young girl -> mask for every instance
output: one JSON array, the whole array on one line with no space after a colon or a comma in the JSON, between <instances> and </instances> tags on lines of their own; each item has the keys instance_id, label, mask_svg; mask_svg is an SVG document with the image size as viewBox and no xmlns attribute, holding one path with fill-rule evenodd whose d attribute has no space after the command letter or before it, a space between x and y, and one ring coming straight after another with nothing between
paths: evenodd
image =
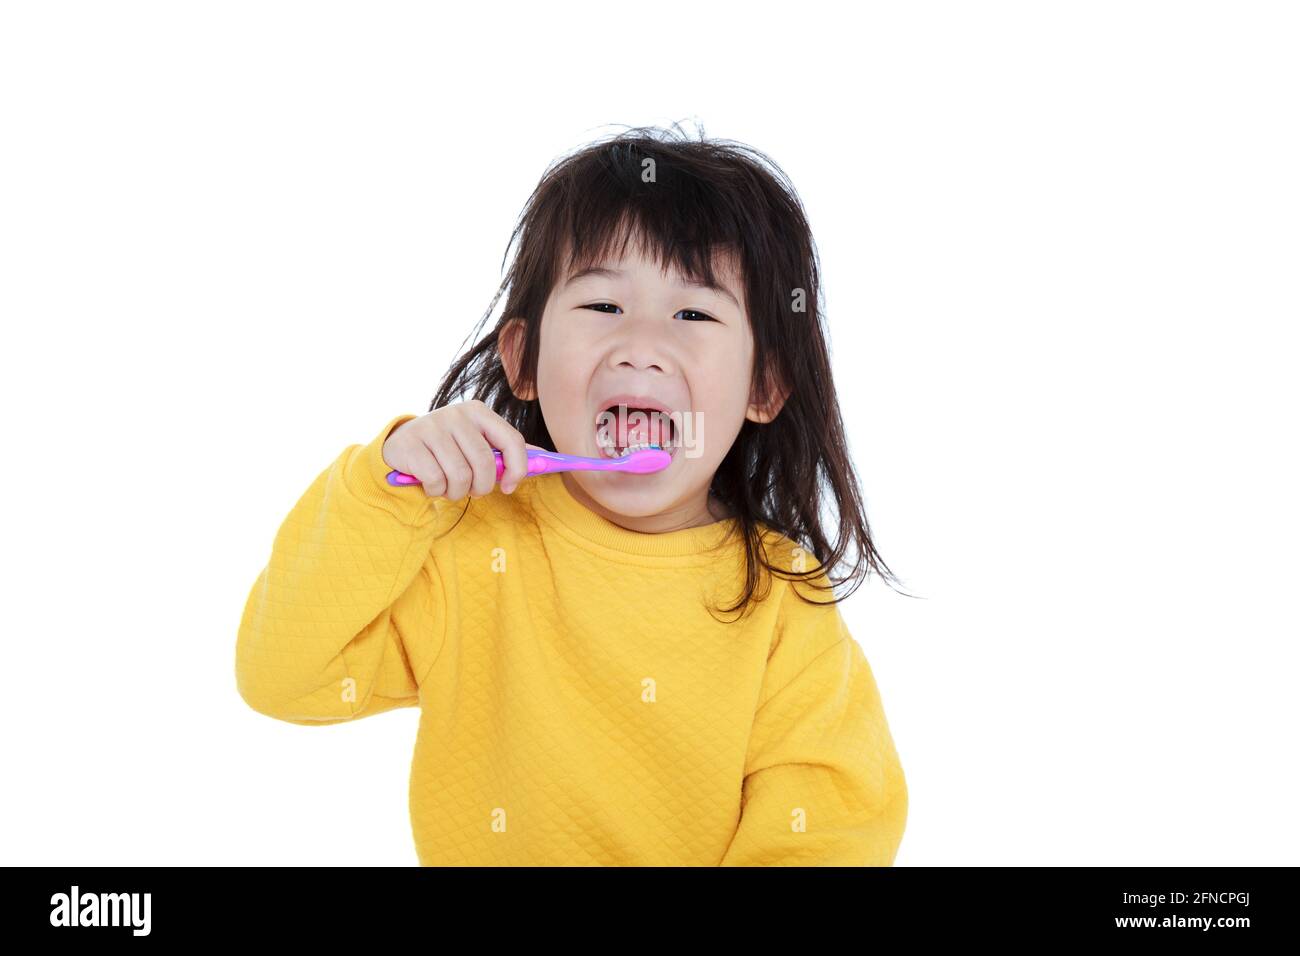
<instances>
[{"instance_id":1,"label":"young girl","mask_svg":"<svg viewBox=\"0 0 1300 956\"><path fill-rule=\"evenodd\" d=\"M800 202L782 172L762 154L729 141L680 138L638 128L580 150L548 169L510 238L520 245L484 322L508 287L502 319L448 371L427 414L393 417L366 445L351 445L314 481L283 522L243 613L235 654L238 691L254 711L309 726L362 718L407 705L422 708L408 791L413 837L421 865L892 865L907 821L907 788L870 666L839 613L833 586L889 572L873 548L845 438L822 327L817 255ZM659 444L672 458L656 472L578 471L525 475L528 447L604 459L645 444ZM846 577L831 579L852 544L857 556ZM494 448L506 466L498 485ZM418 483L390 484L393 471Z\"/></svg>"}]
</instances>

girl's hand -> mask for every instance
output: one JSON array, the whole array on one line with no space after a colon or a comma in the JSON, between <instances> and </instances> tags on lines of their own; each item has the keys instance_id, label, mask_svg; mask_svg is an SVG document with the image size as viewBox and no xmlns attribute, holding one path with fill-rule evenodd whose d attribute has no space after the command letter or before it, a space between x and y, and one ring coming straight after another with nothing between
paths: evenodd
<instances>
[{"instance_id":1,"label":"girl's hand","mask_svg":"<svg viewBox=\"0 0 1300 956\"><path fill-rule=\"evenodd\" d=\"M382 457L389 466L419 479L427 495L456 501L466 496L479 497L489 494L496 485L496 464L492 449L500 449L505 466L501 481L501 490L509 495L527 473L526 449L534 446L526 444L521 433L481 401L476 399L445 406L408 421L392 432L382 447Z\"/></svg>"}]
</instances>

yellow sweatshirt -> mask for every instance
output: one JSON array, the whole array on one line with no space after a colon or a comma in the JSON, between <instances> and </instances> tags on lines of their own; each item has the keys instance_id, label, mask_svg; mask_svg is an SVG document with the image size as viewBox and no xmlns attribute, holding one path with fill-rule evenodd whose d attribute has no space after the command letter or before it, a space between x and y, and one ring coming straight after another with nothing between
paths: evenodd
<instances>
[{"instance_id":1,"label":"yellow sweatshirt","mask_svg":"<svg viewBox=\"0 0 1300 956\"><path fill-rule=\"evenodd\" d=\"M744 557L738 541L710 553L732 521L655 535L629 531L593 513L572 496L558 473L526 478L513 493L450 501L427 496L419 486L390 487L381 446L392 430L415 415L394 417L367 445L350 445L309 487L283 522L244 609L236 645L236 682L243 700L261 715L310 726L353 720L407 705L421 707L409 787L410 821L420 865L892 865L906 824L907 787L869 664L835 606L814 607L801 600L782 577L740 622L715 610L736 599ZM790 569L794 545L764 526L770 559Z\"/></svg>"}]
</instances>

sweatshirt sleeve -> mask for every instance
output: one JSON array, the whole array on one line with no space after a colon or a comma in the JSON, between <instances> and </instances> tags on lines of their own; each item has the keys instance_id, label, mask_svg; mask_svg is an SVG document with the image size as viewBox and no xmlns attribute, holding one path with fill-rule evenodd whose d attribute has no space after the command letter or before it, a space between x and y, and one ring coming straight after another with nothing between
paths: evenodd
<instances>
[{"instance_id":1,"label":"sweatshirt sleeve","mask_svg":"<svg viewBox=\"0 0 1300 956\"><path fill-rule=\"evenodd\" d=\"M245 605L237 637L235 661L236 682L241 697L254 711L291 723L311 725L344 721L418 704L419 684L441 648L445 623L438 576L429 551L445 499L431 499L419 486L390 486L385 479L390 468L382 457L382 444L395 428L417 416L406 414L392 419L368 445L350 445L317 477L287 515L274 538L269 561L256 580Z\"/></svg>"},{"instance_id":2,"label":"sweatshirt sleeve","mask_svg":"<svg viewBox=\"0 0 1300 956\"><path fill-rule=\"evenodd\" d=\"M892 866L905 827L908 801L906 782L870 666L859 645L848 632L837 605L813 608L789 590L784 599L775 649L771 654L751 733L741 797L742 816L721 866ZM813 592L813 600L827 600L825 593Z\"/></svg>"}]
</instances>

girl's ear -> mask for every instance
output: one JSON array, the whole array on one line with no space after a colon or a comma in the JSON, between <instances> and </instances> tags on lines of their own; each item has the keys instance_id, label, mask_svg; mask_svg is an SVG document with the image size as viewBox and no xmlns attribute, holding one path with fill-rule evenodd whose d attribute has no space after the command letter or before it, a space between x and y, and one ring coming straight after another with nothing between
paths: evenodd
<instances>
[{"instance_id":1,"label":"girl's ear","mask_svg":"<svg viewBox=\"0 0 1300 956\"><path fill-rule=\"evenodd\" d=\"M528 394L522 394L516 386L522 362L525 326L523 319L516 317L506 321L498 333L497 350L513 394L521 400L528 401L536 397L535 387L527 389Z\"/></svg>"},{"instance_id":2,"label":"girl's ear","mask_svg":"<svg viewBox=\"0 0 1300 956\"><path fill-rule=\"evenodd\" d=\"M790 389L781 381L777 377L775 372L770 371L766 377L767 387L764 395L758 396L751 395L751 402L747 409L746 418L760 424L766 424L777 416L789 395Z\"/></svg>"}]
</instances>

